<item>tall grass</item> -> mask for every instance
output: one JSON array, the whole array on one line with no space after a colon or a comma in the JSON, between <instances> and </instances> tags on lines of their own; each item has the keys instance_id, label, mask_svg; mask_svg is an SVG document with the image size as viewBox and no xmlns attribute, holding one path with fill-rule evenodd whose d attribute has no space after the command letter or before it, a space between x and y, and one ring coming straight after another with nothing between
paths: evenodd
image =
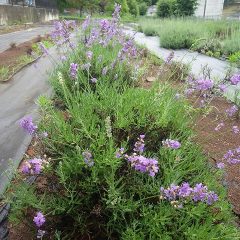
<instances>
[{"instance_id":1,"label":"tall grass","mask_svg":"<svg viewBox=\"0 0 240 240\"><path fill-rule=\"evenodd\" d=\"M229 54L240 50L239 40L240 28L238 21L226 20L208 20L188 18L175 18L169 19L147 18L142 18L139 20L140 28L146 35L158 35L160 38L160 43L162 47L176 49L186 48L190 48L194 43L200 39L214 39L222 41L222 47L221 51L224 53Z\"/></svg>"}]
</instances>

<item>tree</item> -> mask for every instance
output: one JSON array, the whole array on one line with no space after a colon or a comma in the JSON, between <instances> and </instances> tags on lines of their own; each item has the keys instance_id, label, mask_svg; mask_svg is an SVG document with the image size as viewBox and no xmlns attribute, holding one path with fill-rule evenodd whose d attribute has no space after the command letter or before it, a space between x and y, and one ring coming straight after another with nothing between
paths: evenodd
<instances>
[{"instance_id":1,"label":"tree","mask_svg":"<svg viewBox=\"0 0 240 240\"><path fill-rule=\"evenodd\" d=\"M198 0L176 0L176 4L177 14L181 16L189 16L193 15L196 9L198 4Z\"/></svg>"},{"instance_id":2,"label":"tree","mask_svg":"<svg viewBox=\"0 0 240 240\"><path fill-rule=\"evenodd\" d=\"M139 4L139 14L142 16L146 15L148 7L148 5L144 2L143 2Z\"/></svg>"},{"instance_id":3,"label":"tree","mask_svg":"<svg viewBox=\"0 0 240 240\"><path fill-rule=\"evenodd\" d=\"M175 0L159 0L157 8L157 14L159 17L163 17L163 18L172 16L174 14L175 10L176 3Z\"/></svg>"},{"instance_id":4,"label":"tree","mask_svg":"<svg viewBox=\"0 0 240 240\"><path fill-rule=\"evenodd\" d=\"M136 0L128 0L127 3L129 7L129 11L131 15L138 16L139 14L139 8Z\"/></svg>"}]
</instances>

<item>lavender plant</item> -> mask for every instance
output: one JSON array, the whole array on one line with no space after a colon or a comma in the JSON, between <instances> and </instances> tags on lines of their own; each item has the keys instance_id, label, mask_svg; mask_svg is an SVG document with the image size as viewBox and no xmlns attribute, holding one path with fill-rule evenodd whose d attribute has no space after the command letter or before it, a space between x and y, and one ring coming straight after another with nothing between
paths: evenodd
<instances>
[{"instance_id":1,"label":"lavender plant","mask_svg":"<svg viewBox=\"0 0 240 240\"><path fill-rule=\"evenodd\" d=\"M121 6L117 5L112 19L98 21L87 18L81 26L82 33L77 43L76 48L72 48L71 35L72 23L57 23L53 36L58 44L70 46L70 53L57 69L51 82L56 93L53 101L41 99L41 108L42 122L37 126L31 120L21 125L31 134L36 131L48 133L48 137L44 139L45 148L55 161L49 161L52 172L41 171L43 166L41 159L29 160L24 167L24 173L39 175L45 178L48 186L41 192L36 185L26 187L24 183L16 188L17 201L13 204L12 219L24 217L24 209L28 208L33 209L36 214L27 220L32 223L33 218L36 225L36 234L50 240L53 236L53 229L65 239L79 239L89 236L93 239L183 239L216 239L220 236L224 239L237 239L240 235L231 222L233 218L228 204L225 200L225 193L208 167L204 156L201 151L192 141L192 131L189 127L192 121L187 112L189 106L184 99L176 98L177 92L167 84L157 84L150 89L134 88L133 76L137 76L136 69L139 51L131 39L125 39L119 24ZM200 80L194 88L200 91L210 91L213 82ZM173 207L166 200L174 201ZM169 189L161 188L173 184ZM60 106L55 103L61 101Z\"/></svg>"}]
</instances>

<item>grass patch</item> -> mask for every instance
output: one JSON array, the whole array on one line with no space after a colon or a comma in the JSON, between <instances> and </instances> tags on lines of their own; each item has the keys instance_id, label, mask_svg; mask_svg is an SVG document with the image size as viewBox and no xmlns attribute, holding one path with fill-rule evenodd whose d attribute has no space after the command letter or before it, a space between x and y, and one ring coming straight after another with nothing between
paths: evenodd
<instances>
[{"instance_id":1,"label":"grass patch","mask_svg":"<svg viewBox=\"0 0 240 240\"><path fill-rule=\"evenodd\" d=\"M139 21L141 31L148 35L158 35L160 38L161 46L167 48L175 49L190 48L193 46L193 50L197 50L203 53L207 53L213 50L213 54L216 52L220 52L220 55L228 55L236 52L240 50L240 44L238 40L239 39L240 29L238 21L228 20L207 20L187 18L158 19L158 18L141 18ZM213 49L212 45L216 46L219 41L220 43L217 49ZM209 47L209 41L213 43ZM206 40L205 42L200 40Z\"/></svg>"}]
</instances>

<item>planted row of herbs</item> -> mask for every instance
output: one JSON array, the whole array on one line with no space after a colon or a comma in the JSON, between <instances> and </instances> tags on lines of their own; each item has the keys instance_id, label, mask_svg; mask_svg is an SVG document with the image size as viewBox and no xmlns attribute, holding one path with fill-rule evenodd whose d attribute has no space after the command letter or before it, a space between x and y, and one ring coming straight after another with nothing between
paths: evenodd
<instances>
[{"instance_id":1,"label":"planted row of herbs","mask_svg":"<svg viewBox=\"0 0 240 240\"><path fill-rule=\"evenodd\" d=\"M42 120L37 126L30 117L23 118L20 123L22 128L41 142L42 149L51 159L41 156L25 161L18 176L18 183L11 187L10 195L15 196L10 217L13 223L27 222L30 230L40 238L49 239L131 239L239 239L240 235L233 223L234 219L223 188L219 182L221 178L221 170L211 169L201 150L193 141L193 135L190 125L194 120L194 112L185 98L179 98L176 90L166 83L156 83L149 90L138 86L141 75L147 69L141 63L144 57L140 49L135 47L133 40L125 37L119 25L121 7L117 4L111 20L103 20L97 21L87 18L81 26L81 35L75 45L70 38L71 32L76 26L70 21L57 22L52 37L60 47L67 45L72 49L69 54L61 57L61 62L52 77L51 82L55 92L54 99L40 97L38 101L41 109ZM28 186L23 179L30 175L37 175L36 185ZM199 86L206 86L200 81ZM43 188L41 182L45 182Z\"/></svg>"}]
</instances>

